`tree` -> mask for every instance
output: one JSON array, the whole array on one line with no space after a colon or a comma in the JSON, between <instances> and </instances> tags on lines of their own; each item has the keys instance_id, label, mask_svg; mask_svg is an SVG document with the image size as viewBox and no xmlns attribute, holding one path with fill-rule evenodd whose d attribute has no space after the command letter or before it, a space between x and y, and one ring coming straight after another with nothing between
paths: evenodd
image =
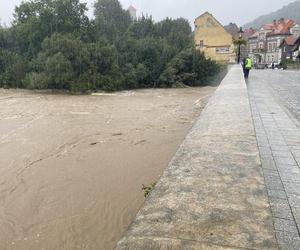
<instances>
[{"instance_id":1,"label":"tree","mask_svg":"<svg viewBox=\"0 0 300 250\"><path fill-rule=\"evenodd\" d=\"M0 86L2 87L6 86L7 87L18 87L16 88L22 87L22 81L26 74L28 69L28 62L20 55L11 51L7 50L0 50Z\"/></svg>"},{"instance_id":2,"label":"tree","mask_svg":"<svg viewBox=\"0 0 300 250\"><path fill-rule=\"evenodd\" d=\"M175 19L175 20L168 18L166 18L166 19L156 24L157 30L158 35L161 37L166 37L167 41L170 45L175 47L179 51L188 46L192 46L192 31L190 26L189 21L183 18Z\"/></svg>"},{"instance_id":3,"label":"tree","mask_svg":"<svg viewBox=\"0 0 300 250\"><path fill-rule=\"evenodd\" d=\"M127 11L123 10L119 1L117 0L97 0L94 6L95 23L100 36L104 35L109 41L114 41L124 34L132 22L130 15Z\"/></svg>"},{"instance_id":4,"label":"tree","mask_svg":"<svg viewBox=\"0 0 300 250\"><path fill-rule=\"evenodd\" d=\"M247 45L247 40L245 40L242 36L241 38L235 39L233 39L233 42L235 46Z\"/></svg>"},{"instance_id":5,"label":"tree","mask_svg":"<svg viewBox=\"0 0 300 250\"><path fill-rule=\"evenodd\" d=\"M21 3L15 10L13 27L5 29L0 26L0 86L19 87L34 89L52 88L83 92L90 90L102 90L111 91L125 89L170 86L174 84L181 83L193 86L204 83L218 68L217 64L210 60L205 59L203 55L193 49L193 37L191 28L188 21L182 18L176 19L168 18L159 22L155 22L152 17L144 16L135 21L131 20L129 13L121 8L119 0L97 0L95 4L95 19L89 20L86 15L86 5L78 0L29 0Z\"/></svg>"},{"instance_id":6,"label":"tree","mask_svg":"<svg viewBox=\"0 0 300 250\"><path fill-rule=\"evenodd\" d=\"M135 39L141 39L147 37L152 37L157 36L156 28L154 24L154 22L151 16L149 17L143 15L141 18L140 18L129 27L128 31L129 35Z\"/></svg>"},{"instance_id":7,"label":"tree","mask_svg":"<svg viewBox=\"0 0 300 250\"><path fill-rule=\"evenodd\" d=\"M205 58L204 54L199 52L192 47L184 50L180 52L177 56L172 59L160 77L160 82L165 86L170 86L174 85L183 84L191 86L199 86L204 84L208 84L210 77L214 76L219 70L219 66L214 61Z\"/></svg>"},{"instance_id":8,"label":"tree","mask_svg":"<svg viewBox=\"0 0 300 250\"><path fill-rule=\"evenodd\" d=\"M45 66L45 74L47 78L48 83L48 87L52 88L53 89L70 89L72 84L74 80L74 74L72 66L70 61L60 52L50 57L48 57Z\"/></svg>"},{"instance_id":9,"label":"tree","mask_svg":"<svg viewBox=\"0 0 300 250\"><path fill-rule=\"evenodd\" d=\"M26 55L27 57L32 58L41 50L41 45L44 39L50 36L54 33L69 33L73 34L77 37L84 36L89 27L89 22L88 18L85 14L87 10L86 5L77 0L31 0L26 2L22 2L19 7L15 7L14 22L13 28L16 40L16 47L19 48L19 52Z\"/></svg>"}]
</instances>

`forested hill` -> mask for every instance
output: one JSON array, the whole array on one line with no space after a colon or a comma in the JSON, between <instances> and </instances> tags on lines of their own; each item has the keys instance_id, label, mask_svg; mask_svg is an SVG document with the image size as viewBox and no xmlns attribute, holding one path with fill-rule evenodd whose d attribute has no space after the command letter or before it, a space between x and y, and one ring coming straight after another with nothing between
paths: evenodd
<instances>
[{"instance_id":1,"label":"forested hill","mask_svg":"<svg viewBox=\"0 0 300 250\"><path fill-rule=\"evenodd\" d=\"M300 23L300 0L298 0L272 13L259 17L252 22L249 23L245 25L245 28L251 28L249 27L258 28L267 23L271 23L273 20L277 20L281 18L289 19L293 19L294 20L298 23Z\"/></svg>"},{"instance_id":2,"label":"forested hill","mask_svg":"<svg viewBox=\"0 0 300 250\"><path fill-rule=\"evenodd\" d=\"M218 71L218 65L194 49L192 30L188 21L182 18L174 20L168 18L160 22L154 22L151 17L141 17L138 21L133 21L128 12L123 9L118 0L96 0L94 8L94 19L90 21L87 15L87 5L79 0L30 0L22 2L15 10L13 26L9 28L0 27L0 87L8 88L13 87L33 89L63 89L83 92L89 90L105 90L109 91L138 88L167 87L179 84L184 84L194 86L206 83L208 79Z\"/></svg>"}]
</instances>

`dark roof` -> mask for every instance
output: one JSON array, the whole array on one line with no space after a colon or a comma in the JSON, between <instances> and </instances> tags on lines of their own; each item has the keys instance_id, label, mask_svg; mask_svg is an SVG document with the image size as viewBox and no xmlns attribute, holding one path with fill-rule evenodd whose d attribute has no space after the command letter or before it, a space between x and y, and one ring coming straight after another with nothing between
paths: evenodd
<instances>
[{"instance_id":1,"label":"dark roof","mask_svg":"<svg viewBox=\"0 0 300 250\"><path fill-rule=\"evenodd\" d=\"M292 36L290 37L285 38L285 41L287 45L294 45L298 39L299 37Z\"/></svg>"},{"instance_id":2,"label":"dark roof","mask_svg":"<svg viewBox=\"0 0 300 250\"><path fill-rule=\"evenodd\" d=\"M238 26L234 23L231 23L225 26L224 27L227 32L231 34L233 38L238 38L239 36L239 32L240 30Z\"/></svg>"},{"instance_id":3,"label":"dark roof","mask_svg":"<svg viewBox=\"0 0 300 250\"><path fill-rule=\"evenodd\" d=\"M261 30L267 31L265 30L269 30L271 31L267 33L267 36L286 35L290 35L290 29L294 27L297 23L293 20L287 19L282 19L278 20L274 20L273 23L266 24L262 26ZM258 31L249 36L250 39L258 37L260 31Z\"/></svg>"},{"instance_id":4,"label":"dark roof","mask_svg":"<svg viewBox=\"0 0 300 250\"><path fill-rule=\"evenodd\" d=\"M300 40L300 36L290 36L286 38L282 41L281 46L285 45L284 44L289 46L293 46L297 44L298 40Z\"/></svg>"},{"instance_id":5,"label":"dark roof","mask_svg":"<svg viewBox=\"0 0 300 250\"><path fill-rule=\"evenodd\" d=\"M290 29L296 25L296 23L294 20L286 19L282 19L278 21L275 21L271 24L267 24L263 26L264 29L268 29L273 31L269 33L268 32L268 36L281 35L285 35L290 34Z\"/></svg>"},{"instance_id":6,"label":"dark roof","mask_svg":"<svg viewBox=\"0 0 300 250\"><path fill-rule=\"evenodd\" d=\"M249 29L245 29L243 35L244 38L248 38L254 35L256 31L254 28L247 28Z\"/></svg>"},{"instance_id":7,"label":"dark roof","mask_svg":"<svg viewBox=\"0 0 300 250\"><path fill-rule=\"evenodd\" d=\"M255 32L250 36L249 35L248 39L257 38L259 36L259 32L257 31Z\"/></svg>"}]
</instances>

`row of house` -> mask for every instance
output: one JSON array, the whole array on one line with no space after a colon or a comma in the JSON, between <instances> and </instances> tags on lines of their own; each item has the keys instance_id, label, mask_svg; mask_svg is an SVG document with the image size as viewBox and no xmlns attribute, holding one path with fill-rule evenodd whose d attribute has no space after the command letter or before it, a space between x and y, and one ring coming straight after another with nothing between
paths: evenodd
<instances>
[{"instance_id":1,"label":"row of house","mask_svg":"<svg viewBox=\"0 0 300 250\"><path fill-rule=\"evenodd\" d=\"M245 57L248 55L253 58L253 61L258 64L280 63L282 59L289 58L296 60L300 60L299 43L300 45L300 25L292 20L282 18L279 20L274 20L272 23L263 25L261 29L257 30L250 28L243 31L234 23L224 26L211 14L208 12L205 13L196 18L194 23L195 25L194 35L196 48L205 53L206 56L214 60L226 63L235 63L237 60L237 46L234 45L234 41L242 37L247 41L247 45L241 46L240 54L241 58ZM137 11L132 5L127 9L134 21L137 17Z\"/></svg>"},{"instance_id":2,"label":"row of house","mask_svg":"<svg viewBox=\"0 0 300 250\"><path fill-rule=\"evenodd\" d=\"M299 50L299 46L300 26L294 21L289 19L285 19L281 18L280 20L274 20L273 23L263 25L259 30L254 33L254 34L247 38L248 42L248 50L249 54L253 59L255 63L261 64L276 63L280 63L284 59L288 57L294 58L297 52L292 50Z\"/></svg>"},{"instance_id":3,"label":"row of house","mask_svg":"<svg viewBox=\"0 0 300 250\"><path fill-rule=\"evenodd\" d=\"M300 42L300 26L295 21L287 19L274 20L272 23L265 25L258 30L251 28L247 29L242 32L236 24L231 23L224 27L212 14L206 12L195 19L195 32L194 30L195 44L196 48L204 52L206 56L214 60L226 63L234 63L237 59L237 46L234 45L234 40L242 37L247 41L247 45L241 47L241 57L248 55L253 58L255 63L260 64L280 63L282 59L289 58L296 60L300 60L299 46Z\"/></svg>"}]
</instances>

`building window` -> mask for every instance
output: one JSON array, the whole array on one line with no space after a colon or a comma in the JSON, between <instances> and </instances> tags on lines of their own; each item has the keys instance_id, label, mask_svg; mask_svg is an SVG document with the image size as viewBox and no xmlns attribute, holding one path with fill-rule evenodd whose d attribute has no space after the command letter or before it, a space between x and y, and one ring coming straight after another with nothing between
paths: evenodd
<instances>
[{"instance_id":1,"label":"building window","mask_svg":"<svg viewBox=\"0 0 300 250\"><path fill-rule=\"evenodd\" d=\"M200 40L200 46L201 48L204 47L204 41L202 40Z\"/></svg>"},{"instance_id":2,"label":"building window","mask_svg":"<svg viewBox=\"0 0 300 250\"><path fill-rule=\"evenodd\" d=\"M259 36L259 40L264 40L265 36L265 34L264 33L260 33Z\"/></svg>"},{"instance_id":3,"label":"building window","mask_svg":"<svg viewBox=\"0 0 300 250\"><path fill-rule=\"evenodd\" d=\"M272 45L273 44L269 43L269 51L273 50L272 49Z\"/></svg>"}]
</instances>

